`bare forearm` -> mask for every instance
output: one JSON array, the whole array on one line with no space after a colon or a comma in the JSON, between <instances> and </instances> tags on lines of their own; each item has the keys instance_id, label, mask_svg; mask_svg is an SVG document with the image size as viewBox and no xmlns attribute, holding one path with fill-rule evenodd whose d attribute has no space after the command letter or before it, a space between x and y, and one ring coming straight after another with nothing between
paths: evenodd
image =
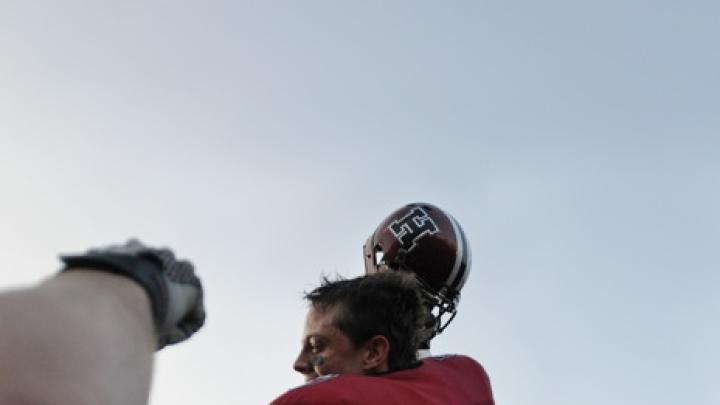
<instances>
[{"instance_id":1,"label":"bare forearm","mask_svg":"<svg viewBox=\"0 0 720 405\"><path fill-rule=\"evenodd\" d=\"M0 405L21 404L88 404L129 405L146 404L149 390L155 341L148 297L141 287L129 279L101 272L76 270L59 275L34 288L0 294Z\"/></svg>"}]
</instances>

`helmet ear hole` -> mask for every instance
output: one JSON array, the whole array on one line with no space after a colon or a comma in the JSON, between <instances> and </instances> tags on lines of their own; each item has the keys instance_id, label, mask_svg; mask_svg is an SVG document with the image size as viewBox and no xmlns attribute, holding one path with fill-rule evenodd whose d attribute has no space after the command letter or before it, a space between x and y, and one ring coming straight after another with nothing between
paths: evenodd
<instances>
[{"instance_id":1,"label":"helmet ear hole","mask_svg":"<svg viewBox=\"0 0 720 405\"><path fill-rule=\"evenodd\" d=\"M375 248L374 255L374 262L376 266L376 267L383 262L384 254L384 253L379 245Z\"/></svg>"}]
</instances>

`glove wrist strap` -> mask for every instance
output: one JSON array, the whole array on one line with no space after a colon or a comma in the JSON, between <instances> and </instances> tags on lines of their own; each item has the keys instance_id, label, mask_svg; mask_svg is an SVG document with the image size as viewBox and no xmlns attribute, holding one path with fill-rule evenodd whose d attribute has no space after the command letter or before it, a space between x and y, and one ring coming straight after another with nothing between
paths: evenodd
<instances>
[{"instance_id":1,"label":"glove wrist strap","mask_svg":"<svg viewBox=\"0 0 720 405\"><path fill-rule=\"evenodd\" d=\"M146 292L150 300L154 324L156 329L162 325L167 313L168 291L162 274L161 265L157 264L151 257L139 257L130 255L107 253L88 255L74 255L60 256L65 266L62 272L78 269L91 269L103 271L127 277L139 284Z\"/></svg>"}]
</instances>

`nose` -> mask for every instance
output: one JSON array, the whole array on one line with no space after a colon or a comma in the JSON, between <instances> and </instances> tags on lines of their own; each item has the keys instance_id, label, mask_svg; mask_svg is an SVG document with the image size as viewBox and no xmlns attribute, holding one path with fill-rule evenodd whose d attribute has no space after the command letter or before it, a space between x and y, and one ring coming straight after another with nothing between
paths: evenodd
<instances>
[{"instance_id":1,"label":"nose","mask_svg":"<svg viewBox=\"0 0 720 405\"><path fill-rule=\"evenodd\" d=\"M295 359L295 360L293 364L293 369L297 372L302 373L300 374L305 374L307 369L309 365L309 362L302 358L304 356L300 355Z\"/></svg>"},{"instance_id":2,"label":"nose","mask_svg":"<svg viewBox=\"0 0 720 405\"><path fill-rule=\"evenodd\" d=\"M306 381L308 381L319 376L315 373L314 368L309 360L309 356L305 355L301 352L295 360L293 364L293 369L297 372L304 375Z\"/></svg>"}]
</instances>

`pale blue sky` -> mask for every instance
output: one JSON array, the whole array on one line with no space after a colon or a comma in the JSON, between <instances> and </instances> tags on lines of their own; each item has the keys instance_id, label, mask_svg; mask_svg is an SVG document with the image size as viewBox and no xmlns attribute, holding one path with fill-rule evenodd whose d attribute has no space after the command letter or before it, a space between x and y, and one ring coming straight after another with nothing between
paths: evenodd
<instances>
[{"instance_id":1,"label":"pale blue sky","mask_svg":"<svg viewBox=\"0 0 720 405\"><path fill-rule=\"evenodd\" d=\"M264 403L303 380L292 371L305 311L300 292L313 287L323 273L352 276L362 274L361 244L385 215L406 202L427 201L445 208L462 223L473 248L473 265L456 320L434 344L435 353L456 352L472 355L488 368L498 404L708 404L720 402L719 298L720 228L720 4L708 1L650 1L280 2L213 1L93 2L0 2L0 238L5 266L0 286L7 288L37 282L58 267L55 253L136 236L150 243L168 244L195 261L207 288L208 326L188 343L159 353L152 405Z\"/></svg>"}]
</instances>

